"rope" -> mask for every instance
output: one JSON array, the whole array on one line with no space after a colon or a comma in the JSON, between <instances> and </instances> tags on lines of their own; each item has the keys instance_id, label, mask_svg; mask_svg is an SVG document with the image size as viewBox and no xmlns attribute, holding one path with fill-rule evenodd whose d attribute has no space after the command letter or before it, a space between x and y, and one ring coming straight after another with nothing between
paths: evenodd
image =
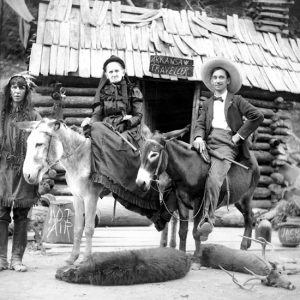
<instances>
[{"instance_id":1,"label":"rope","mask_svg":"<svg viewBox=\"0 0 300 300\"><path fill-rule=\"evenodd\" d=\"M179 217L178 217L168 209L167 205L164 200L163 193L164 195L164 192L168 192L168 193L173 189L171 188L163 192L161 190L159 186L159 180L153 180L151 181L155 181L157 186L157 191L151 184L151 188L159 193L160 197L160 199L168 213L174 218L179 221L188 222L189 222L189 219L182 219ZM200 212L202 208L204 203L202 202L196 214L192 216L192 220L196 218Z\"/></svg>"}]
</instances>

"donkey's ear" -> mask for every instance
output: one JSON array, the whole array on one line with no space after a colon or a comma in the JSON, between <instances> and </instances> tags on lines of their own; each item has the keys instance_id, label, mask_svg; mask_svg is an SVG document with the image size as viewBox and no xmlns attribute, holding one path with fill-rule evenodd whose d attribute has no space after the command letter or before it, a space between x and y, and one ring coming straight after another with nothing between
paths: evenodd
<instances>
[{"instance_id":1,"label":"donkey's ear","mask_svg":"<svg viewBox=\"0 0 300 300\"><path fill-rule=\"evenodd\" d=\"M141 134L144 139L150 139L152 135L152 134L148 126L144 124L141 126Z\"/></svg>"},{"instance_id":2,"label":"donkey's ear","mask_svg":"<svg viewBox=\"0 0 300 300\"><path fill-rule=\"evenodd\" d=\"M23 121L21 122L17 122L16 121L15 126L18 128L25 131L30 132L37 127L38 123L40 123L40 121Z\"/></svg>"}]
</instances>

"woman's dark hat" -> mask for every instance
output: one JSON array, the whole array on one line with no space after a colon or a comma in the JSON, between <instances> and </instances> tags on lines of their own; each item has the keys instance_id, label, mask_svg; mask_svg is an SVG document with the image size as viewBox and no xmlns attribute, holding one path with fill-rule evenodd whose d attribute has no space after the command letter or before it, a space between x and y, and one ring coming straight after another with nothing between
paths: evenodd
<instances>
[{"instance_id":1,"label":"woman's dark hat","mask_svg":"<svg viewBox=\"0 0 300 300\"><path fill-rule=\"evenodd\" d=\"M230 77L230 83L227 88L229 92L234 93L238 92L242 85L242 77L241 72L236 64L229 60L225 58L218 57L216 58L210 59L203 63L202 67L201 68L201 76L202 80L208 89L214 92L214 88L211 83L211 80L212 72L215 68L219 67L226 70L229 73Z\"/></svg>"},{"instance_id":2,"label":"woman's dark hat","mask_svg":"<svg viewBox=\"0 0 300 300\"><path fill-rule=\"evenodd\" d=\"M111 57L104 62L103 66L103 70L105 71L108 64L112 62L116 62L120 64L123 68L124 70L125 68L125 64L123 60L120 57L113 55Z\"/></svg>"}]
</instances>

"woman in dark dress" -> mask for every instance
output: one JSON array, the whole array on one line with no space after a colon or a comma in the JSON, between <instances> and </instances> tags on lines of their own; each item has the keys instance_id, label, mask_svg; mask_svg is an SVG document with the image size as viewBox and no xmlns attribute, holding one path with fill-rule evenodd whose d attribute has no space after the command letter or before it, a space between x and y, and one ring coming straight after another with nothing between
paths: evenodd
<instances>
[{"instance_id":1,"label":"woman in dark dress","mask_svg":"<svg viewBox=\"0 0 300 300\"><path fill-rule=\"evenodd\" d=\"M26 266L22 264L22 259L27 243L27 226L28 220L27 216L30 209L38 200L37 193L37 187L27 183L23 177L22 170L26 152L26 141L28 134L20 130L15 126L15 122L22 121L31 121L41 119L40 115L32 108L30 100L31 94L31 80L26 75L18 74L11 77L8 83L4 88L4 94L1 94L1 113L0 136L0 236L0 271L4 270L8 268L7 254L8 238L8 227L11 220L11 212L13 213L14 225L14 230L12 248L12 254L10 268L17 271L22 272L27 270Z\"/></svg>"}]
</instances>

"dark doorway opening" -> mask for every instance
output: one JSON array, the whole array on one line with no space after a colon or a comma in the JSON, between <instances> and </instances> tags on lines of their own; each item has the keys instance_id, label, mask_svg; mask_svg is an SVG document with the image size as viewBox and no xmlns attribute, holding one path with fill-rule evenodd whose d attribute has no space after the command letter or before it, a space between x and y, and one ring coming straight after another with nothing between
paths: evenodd
<instances>
[{"instance_id":1,"label":"dark doorway opening","mask_svg":"<svg viewBox=\"0 0 300 300\"><path fill-rule=\"evenodd\" d=\"M173 82L164 81L146 80L144 86L145 111L144 116L145 123L150 127L151 131L156 130L163 132L167 132L173 130L180 129L191 123L193 103L193 97L195 88L195 84L192 82L171 81ZM190 137L186 136L184 140L188 141Z\"/></svg>"}]
</instances>

